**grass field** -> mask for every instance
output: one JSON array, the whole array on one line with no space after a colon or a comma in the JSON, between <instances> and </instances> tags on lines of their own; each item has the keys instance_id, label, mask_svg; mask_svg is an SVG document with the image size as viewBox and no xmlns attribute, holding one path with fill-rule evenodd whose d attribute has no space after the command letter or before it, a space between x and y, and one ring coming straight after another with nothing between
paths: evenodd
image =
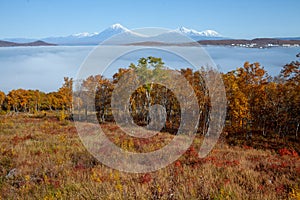
<instances>
[{"instance_id":1,"label":"grass field","mask_svg":"<svg viewBox=\"0 0 300 200\"><path fill-rule=\"evenodd\" d=\"M202 159L198 158L197 151L202 140L197 137L189 150L176 161L167 167L151 173L139 174L125 173L106 167L90 155L80 141L75 128L73 122L61 120L53 114L39 115L13 114L15 115L0 115L0 199L271 199L300 199L300 160L297 151L293 151L288 147L256 149L248 145L233 145L222 136L219 142L208 156ZM121 147L129 151L144 152L151 151L159 148L174 136L162 132L157 136L142 142L137 139L131 139L124 136L116 125L111 122L102 126L111 140Z\"/></svg>"}]
</instances>

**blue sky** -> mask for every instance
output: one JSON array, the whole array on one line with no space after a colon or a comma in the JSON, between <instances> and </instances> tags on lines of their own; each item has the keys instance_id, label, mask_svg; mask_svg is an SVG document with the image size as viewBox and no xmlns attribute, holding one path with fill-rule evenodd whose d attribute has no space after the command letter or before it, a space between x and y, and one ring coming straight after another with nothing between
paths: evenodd
<instances>
[{"instance_id":1,"label":"blue sky","mask_svg":"<svg viewBox=\"0 0 300 200\"><path fill-rule=\"evenodd\" d=\"M203 0L178 1L174 0L105 0L107 1L70 0L0 0L0 38L24 37L35 38L40 38L50 36L62 36L80 32L98 32L115 23L120 23L129 29L147 27L161 27L173 29L182 26L199 30L213 29L225 36L235 38L275 37L290 36L296 36L300 37L300 17L299 12L300 4L299 0Z\"/></svg>"}]
</instances>

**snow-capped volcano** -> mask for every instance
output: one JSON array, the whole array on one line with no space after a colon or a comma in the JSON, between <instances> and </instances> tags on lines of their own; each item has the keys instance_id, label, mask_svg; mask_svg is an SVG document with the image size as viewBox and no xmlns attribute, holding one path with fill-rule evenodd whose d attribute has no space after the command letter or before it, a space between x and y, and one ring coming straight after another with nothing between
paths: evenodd
<instances>
[{"instance_id":1,"label":"snow-capped volcano","mask_svg":"<svg viewBox=\"0 0 300 200\"><path fill-rule=\"evenodd\" d=\"M116 33L129 32L131 31L120 24L119 23L115 24L114 24L109 27L101 32L97 32L91 33L88 32L76 33L66 37L75 37L79 38L86 37L90 37L98 35L104 32L111 32L112 34Z\"/></svg>"},{"instance_id":2,"label":"snow-capped volcano","mask_svg":"<svg viewBox=\"0 0 300 200\"><path fill-rule=\"evenodd\" d=\"M122 24L116 23L118 24L114 24L109 27L98 34L98 35L102 34L100 35L104 35L108 34L109 36L113 36L112 35L121 33L126 32L131 32L130 30L121 25Z\"/></svg>"},{"instance_id":3,"label":"snow-capped volcano","mask_svg":"<svg viewBox=\"0 0 300 200\"><path fill-rule=\"evenodd\" d=\"M121 25L122 24L116 23L118 24L114 24L100 32L89 33L89 32L78 33L63 37L57 37L43 38L42 40L50 43L67 45L71 44L72 45L78 45L76 44L83 45L95 45L100 43L113 36L122 33L126 32L124 33L131 35L137 35L128 29Z\"/></svg>"}]
</instances>

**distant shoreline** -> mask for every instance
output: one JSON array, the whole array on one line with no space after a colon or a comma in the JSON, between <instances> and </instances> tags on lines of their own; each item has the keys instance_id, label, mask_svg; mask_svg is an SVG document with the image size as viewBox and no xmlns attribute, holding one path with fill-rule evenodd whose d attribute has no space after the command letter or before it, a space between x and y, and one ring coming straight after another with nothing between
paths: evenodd
<instances>
[{"instance_id":1,"label":"distant shoreline","mask_svg":"<svg viewBox=\"0 0 300 200\"><path fill-rule=\"evenodd\" d=\"M196 42L182 43L171 43L157 42L149 41L132 43L122 44L119 45L131 46L129 45L138 46L198 46L199 44L205 46L225 46L230 47L253 48L260 48L283 47L300 47L300 40L290 40L270 38L257 38L252 40L242 39L234 39L212 40L201 40ZM96 46L100 44L54 44L45 42L40 40L34 42L24 43L11 42L2 40L0 40L0 47L19 47L42 46ZM116 43L111 45L117 45Z\"/></svg>"},{"instance_id":2,"label":"distant shoreline","mask_svg":"<svg viewBox=\"0 0 300 200\"><path fill-rule=\"evenodd\" d=\"M223 46L249 48L261 48L282 47L300 47L300 40L287 40L268 38L257 38L255 39L250 40L242 39L235 39L213 40L202 40L197 42L183 43L174 43L152 42L145 42L131 43L125 45L147 46L196 46L200 44L200 45L207 46Z\"/></svg>"}]
</instances>

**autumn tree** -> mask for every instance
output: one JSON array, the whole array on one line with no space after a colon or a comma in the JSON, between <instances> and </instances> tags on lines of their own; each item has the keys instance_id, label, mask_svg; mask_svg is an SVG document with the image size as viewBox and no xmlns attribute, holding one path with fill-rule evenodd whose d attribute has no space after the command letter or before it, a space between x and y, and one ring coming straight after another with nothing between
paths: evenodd
<instances>
[{"instance_id":1,"label":"autumn tree","mask_svg":"<svg viewBox=\"0 0 300 200\"><path fill-rule=\"evenodd\" d=\"M227 95L227 115L227 119L230 123L228 125L235 129L236 131L241 129L243 125L243 120L246 119L250 119L250 107L249 102L246 96L242 90L240 85L239 84L238 80L237 73L236 71L232 71L222 76L224 77L223 78Z\"/></svg>"},{"instance_id":2,"label":"autumn tree","mask_svg":"<svg viewBox=\"0 0 300 200\"><path fill-rule=\"evenodd\" d=\"M105 122L108 118L109 117L110 119L112 115L111 110L111 97L113 89L113 84L107 79L102 76L98 76L96 80L97 80L96 86L95 97L95 108L97 112L97 116L99 121L101 122Z\"/></svg>"},{"instance_id":3,"label":"autumn tree","mask_svg":"<svg viewBox=\"0 0 300 200\"><path fill-rule=\"evenodd\" d=\"M101 105L103 99L101 99L100 95L102 94L98 93L98 97L96 97L96 93L97 87L101 88L101 86L97 84L100 83L102 79L102 75L98 75L92 76L92 75L86 78L87 79L77 81L75 85L75 91L73 92L73 96L74 100L73 103L75 108L74 108L77 113L75 113L78 118L78 120L87 120L90 113L95 114L94 112L102 106L98 104L100 103ZM99 117L99 112L97 113L98 117Z\"/></svg>"},{"instance_id":4,"label":"autumn tree","mask_svg":"<svg viewBox=\"0 0 300 200\"><path fill-rule=\"evenodd\" d=\"M66 77L65 76L63 85L58 91L59 98L61 102L62 108L67 110L70 114L71 113L72 105L72 95L73 79L71 78Z\"/></svg>"},{"instance_id":5,"label":"autumn tree","mask_svg":"<svg viewBox=\"0 0 300 200\"><path fill-rule=\"evenodd\" d=\"M298 61L294 61L284 66L279 76L283 79L284 87L285 99L284 97L285 117L285 122L286 122L283 126L285 132L294 132L296 137L298 137L299 126L300 120L300 114L299 116L300 110L300 62Z\"/></svg>"},{"instance_id":6,"label":"autumn tree","mask_svg":"<svg viewBox=\"0 0 300 200\"><path fill-rule=\"evenodd\" d=\"M136 65L132 63L130 64L129 69L133 70L135 72L139 79L141 83L143 83L142 87L141 87L136 95L142 97L144 92L145 96L145 99L143 99L144 104L142 109L139 110L143 111L146 111L146 116L146 124L150 123L150 118L149 111L155 100L154 99L152 95L153 90L155 85L158 85L154 83L158 80L160 81L164 79L165 79L165 73L166 68L164 65L164 63L161 58L158 58L150 56L146 58L140 58L137 65Z\"/></svg>"},{"instance_id":7,"label":"autumn tree","mask_svg":"<svg viewBox=\"0 0 300 200\"><path fill-rule=\"evenodd\" d=\"M228 102L228 110L227 119L231 122L230 124L236 130L242 130L247 132L247 138L252 136L252 129L260 130L260 131L265 129L266 123L266 116L264 112L266 111L267 104L266 87L268 84L269 77L264 69L260 65L259 63L253 63L245 62L244 66L228 73L223 76L224 81L226 89Z\"/></svg>"},{"instance_id":8,"label":"autumn tree","mask_svg":"<svg viewBox=\"0 0 300 200\"><path fill-rule=\"evenodd\" d=\"M0 112L2 110L3 104L5 100L6 96L4 92L0 91Z\"/></svg>"},{"instance_id":9,"label":"autumn tree","mask_svg":"<svg viewBox=\"0 0 300 200\"><path fill-rule=\"evenodd\" d=\"M22 99L22 94L24 90L23 89L19 89L17 90L13 90L8 93L7 98L7 106L9 111L11 108L16 112L21 111L21 107L25 105L26 105L26 100Z\"/></svg>"},{"instance_id":10,"label":"autumn tree","mask_svg":"<svg viewBox=\"0 0 300 200\"><path fill-rule=\"evenodd\" d=\"M196 96L198 101L198 105L201 111L201 112L199 120L199 130L197 131L203 132L201 133L206 134L209 124L209 117L211 108L210 103L210 99L208 90L203 76L208 73L204 68L194 71L192 69L188 68L186 69L181 69L180 72L186 79L192 87Z\"/></svg>"}]
</instances>

